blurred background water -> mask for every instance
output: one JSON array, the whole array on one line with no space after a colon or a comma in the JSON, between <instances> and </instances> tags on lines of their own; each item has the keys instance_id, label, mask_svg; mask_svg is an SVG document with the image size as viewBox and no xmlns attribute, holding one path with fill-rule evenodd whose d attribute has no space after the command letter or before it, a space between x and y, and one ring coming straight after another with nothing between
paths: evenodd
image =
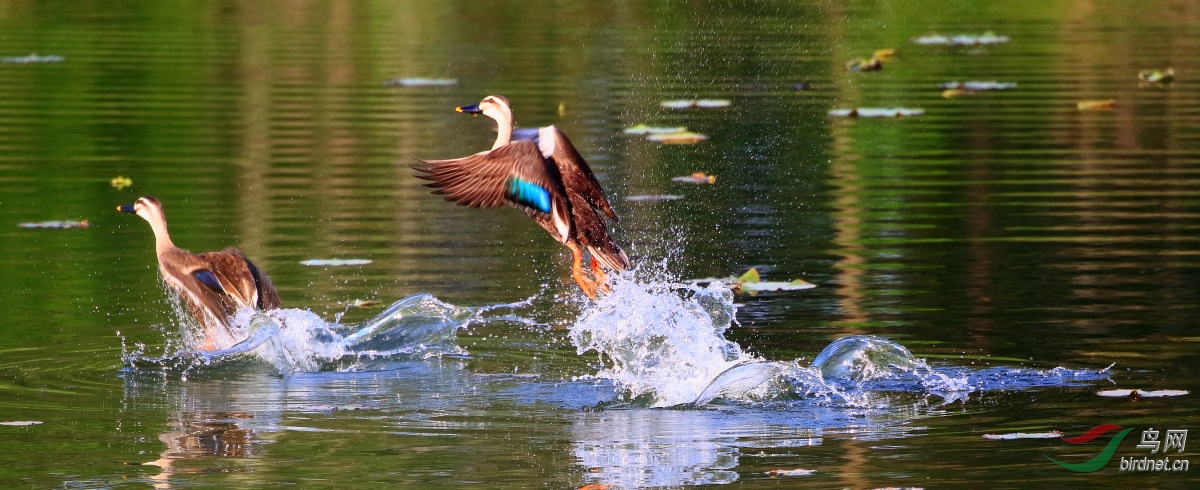
<instances>
[{"instance_id":1,"label":"blurred background water","mask_svg":"<svg viewBox=\"0 0 1200 490\"><path fill-rule=\"evenodd\" d=\"M0 421L39 421L40 425L0 426L0 483L8 487L341 486L628 487L730 484L751 488L809 484L858 488L1116 483L1116 462L1091 475L1074 474L1045 460L1084 461L1101 449L1052 439L993 441L982 434L1061 430L1069 437L1102 423L1185 430L1200 423L1194 395L1133 401L1095 396L1101 388L1197 390L1200 239L1199 5L1194 2L735 2L57 2L0 0L0 77ZM975 389L946 393L907 385L865 389L853 403L830 397L721 400L691 409L657 408L614 375L613 353L580 352L576 336L610 306L584 303L568 274L569 254L517 211L460 209L427 192L410 168L416 158L452 158L489 148L492 123L452 111L492 93L509 97L519 126L558 125L596 171L622 219L613 232L641 268L624 278L618 301L682 280L737 275L754 266L770 280L805 279L814 290L734 296L737 324L716 323L715 342L743 356L803 368L834 340L855 334L887 338ZM236 359L186 371L129 365L122 355L170 353L179 326L156 275L152 236L144 221L112 210L147 193L163 200L176 244L197 252L237 245L273 278L286 306L346 326L369 320L395 301L422 293L463 308L529 302L458 325L454 348L311 372L286 370L262 359ZM662 145L621 131L638 124L686 127L710 138L695 145ZM968 47L912 43L922 35L990 32L1009 42ZM834 117L830 110L872 107L922 108L924 115L896 118ZM990 80L1017 86L946 99L940 83ZM882 49L899 51L879 72L849 72L844 64ZM1123 484L1184 485L1183 476L1162 473L1123 475ZM666 109L660 101L695 98L729 100L728 108ZM1171 67L1178 76L1170 85L1139 84L1138 71ZM628 303L625 317L652 331L647 301ZM87 219L86 229L30 229L20 224ZM370 264L338 267L301 265L308 259L368 259ZM698 170L717 176L712 186L671 181ZM1079 101L1112 99L1112 108L1082 111ZM766 473L798 468L818 470L807 477ZM1127 440L1116 455L1146 457ZM683 196L667 202L626 199L659 195ZM119 175L133 180L127 189L109 185ZM443 81L405 87L408 77Z\"/></svg>"}]
</instances>

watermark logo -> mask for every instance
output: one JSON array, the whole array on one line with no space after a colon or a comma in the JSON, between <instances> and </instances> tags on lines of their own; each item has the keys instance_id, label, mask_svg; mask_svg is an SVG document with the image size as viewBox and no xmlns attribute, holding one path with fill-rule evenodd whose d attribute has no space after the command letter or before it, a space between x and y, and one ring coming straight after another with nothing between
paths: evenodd
<instances>
[{"instance_id":1,"label":"watermark logo","mask_svg":"<svg viewBox=\"0 0 1200 490\"><path fill-rule=\"evenodd\" d=\"M1140 449L1151 449L1150 454L1154 455L1162 451L1162 457L1157 459L1146 457L1121 457L1119 471L1189 471L1189 461L1185 459L1171 459L1165 454L1174 449L1177 454L1182 453L1186 447L1187 430L1166 430L1163 439L1160 439L1160 431L1150 428L1142 432L1140 442L1136 447ZM1090 460L1079 463L1067 463L1045 456L1049 460L1062 467L1077 472L1095 472L1107 465L1114 455L1119 445L1134 428L1126 428L1113 424L1101 424L1076 437L1062 437L1063 441L1072 444L1084 444L1090 442L1111 431L1121 430L1110 439L1102 451Z\"/></svg>"}]
</instances>

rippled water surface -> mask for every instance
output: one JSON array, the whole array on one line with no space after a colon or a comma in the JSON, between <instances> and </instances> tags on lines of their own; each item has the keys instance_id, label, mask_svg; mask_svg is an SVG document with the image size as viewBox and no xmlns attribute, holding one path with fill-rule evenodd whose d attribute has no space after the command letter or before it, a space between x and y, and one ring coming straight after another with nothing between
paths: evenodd
<instances>
[{"instance_id":1,"label":"rippled water surface","mask_svg":"<svg viewBox=\"0 0 1200 490\"><path fill-rule=\"evenodd\" d=\"M1190 2L774 2L186 2L0 2L0 418L0 486L18 488L334 487L623 488L726 485L750 488L841 487L1188 486L1192 472L1121 472L1118 458L1160 457L1136 446L1145 432L1198 428L1200 242L1200 7ZM459 157L489 148L492 122L453 112L492 93L509 97L521 127L555 125L566 132L593 168L621 217L612 232L635 262L597 302L587 301L569 277L569 253L515 209L471 210L444 202L414 177L413 160ZM235 319L244 342L217 354L192 352L181 340L181 323L157 276L151 230L141 219L113 209L151 194L163 201L176 245L197 252L239 245L276 283L286 309ZM1100 454L1113 432L1082 445L1063 441L1104 423L1134 429L1097 471L1077 473L1047 459L1080 464ZM766 281L805 280L816 288L753 294L690 280L738 276L754 266ZM695 144L662 144L622 130L639 125L686 128L708 138ZM912 39L930 34L982 36L995 44L930 45ZM848 71L847 62L895 48L880 71ZM948 82L996 82L1003 89L944 94ZM1164 397L1101 397L1110 389L1187 392ZM1172 83L1139 83L1139 71L1171 68ZM704 99L723 107L663 108L663 101ZM703 185L671 180L696 171L716 177ZM904 117L869 117L873 108L914 110ZM314 259L362 259L355 265L304 265ZM86 220L87 228L32 228Z\"/></svg>"}]
</instances>

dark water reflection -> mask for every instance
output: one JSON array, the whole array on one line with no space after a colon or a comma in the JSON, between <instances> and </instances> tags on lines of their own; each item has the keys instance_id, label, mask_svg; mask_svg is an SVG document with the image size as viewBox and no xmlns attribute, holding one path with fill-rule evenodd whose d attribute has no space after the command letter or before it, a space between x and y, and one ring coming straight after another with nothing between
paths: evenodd
<instances>
[{"instance_id":1,"label":"dark water reflection","mask_svg":"<svg viewBox=\"0 0 1200 490\"><path fill-rule=\"evenodd\" d=\"M1059 430L1073 436L1102 423L1181 430L1200 423L1193 396L1135 401L1095 397L1099 387L1196 390L1200 217L1196 6L1186 1L1147 9L1141 2L908 2L899 4L739 2L488 4L461 2L79 3L0 1L0 56L59 55L62 63L0 64L0 306L0 421L37 420L41 426L1 426L0 484L23 487L334 486L639 487L728 483L753 488L807 483L852 488L1127 483L1170 488L1186 480L1170 474L1072 473L1044 459L1087 460L1100 449L1054 440L987 441L981 434ZM854 334L886 336L947 372L1064 367L1097 370L1116 362L1108 381L1039 384L1004 378L959 400L913 390L885 390L879 405L731 402L681 411L615 403L613 385L591 378L605 366L595 353L578 354L567 330L588 307L574 296L566 253L517 212L462 209L440 201L411 176L411 158L447 158L488 148L489 122L451 112L492 92L510 97L522 126L555 124L571 136L608 190L622 218L615 233L651 280L729 276L754 265L770 279L805 278L818 289L744 297L727 339L761 359L805 364L833 340ZM177 244L199 252L236 244L272 275L287 307L310 310L328 321L359 322L382 311L345 306L357 299L389 303L422 292L461 306L487 306L535 298L520 314L529 322L488 322L459 331L463 358L406 359L360 371L282 374L261 362L238 361L188 373L124 369L121 355L142 345L150 355L163 351L177 326L155 276L151 234L143 222L111 210L145 193L163 200ZM687 127L711 138L698 145L660 145L620 131L638 123ZM1013 41L984 47L916 46L907 40L930 32L979 34L991 29ZM937 84L958 80L1016 82L1017 88L946 99ZM927 111L910 118L832 118L830 109L901 106ZM892 47L901 55L878 73L847 73L845 61ZM727 109L667 110L660 101L693 97L731 100ZM1138 87L1138 70L1172 66L1179 77L1170 87ZM89 219L88 229L23 229L17 223ZM399 87L384 82L401 77L454 78L456 85ZM358 257L373 262L354 267L307 267L301 260ZM685 185L669 179L699 170L718 176L716 185ZM1076 102L1112 98L1112 110L1079 111ZM676 201L626 202L628 195L684 195ZM817 469L806 477L769 476L768 470ZM119 174L133 179L133 188L116 191L108 182ZM1146 456L1125 440L1117 456Z\"/></svg>"}]
</instances>

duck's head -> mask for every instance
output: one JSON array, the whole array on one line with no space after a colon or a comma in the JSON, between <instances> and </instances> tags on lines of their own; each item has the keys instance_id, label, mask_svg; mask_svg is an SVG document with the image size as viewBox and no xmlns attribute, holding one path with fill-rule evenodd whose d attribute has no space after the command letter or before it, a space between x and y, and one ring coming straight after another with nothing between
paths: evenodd
<instances>
[{"instance_id":1,"label":"duck's head","mask_svg":"<svg viewBox=\"0 0 1200 490\"><path fill-rule=\"evenodd\" d=\"M497 95L491 95L486 97L478 103L473 105L456 107L456 112L475 115L483 114L497 120L507 119L511 119L512 112L507 98Z\"/></svg>"},{"instance_id":2,"label":"duck's head","mask_svg":"<svg viewBox=\"0 0 1200 490\"><path fill-rule=\"evenodd\" d=\"M143 196L138 199L131 205L118 206L117 210L122 212L136 214L140 216L147 221L152 223L161 222L165 222L165 218L160 200L152 196Z\"/></svg>"}]
</instances>

